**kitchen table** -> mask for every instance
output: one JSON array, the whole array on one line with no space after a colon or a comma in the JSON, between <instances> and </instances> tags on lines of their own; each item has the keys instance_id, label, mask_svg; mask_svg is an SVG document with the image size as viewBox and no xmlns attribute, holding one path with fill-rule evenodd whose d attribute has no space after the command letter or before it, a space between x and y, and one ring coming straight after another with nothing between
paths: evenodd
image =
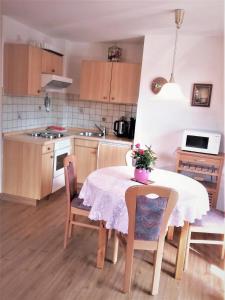
<instances>
[{"instance_id":1,"label":"kitchen table","mask_svg":"<svg viewBox=\"0 0 225 300\"><path fill-rule=\"evenodd\" d=\"M128 232L128 215L125 200L125 192L129 186L141 184L131 180L134 173L134 168L126 166L112 167L99 169L91 173L86 179L80 192L80 198L84 198L84 205L91 206L89 218L95 220L104 221L105 227L101 226L102 241L99 245L99 252L98 266L102 268L104 264L105 246L106 241L104 231L105 229L114 229L125 234ZM183 271L189 222L193 222L196 218L201 219L202 216L206 214L209 209L209 203L208 194L204 186L192 178L170 171L159 169L154 169L150 174L151 184L156 185L160 185L175 189L178 193L178 201L175 208L172 213L168 224L172 226L182 227L177 254L175 277L177 279L181 279Z\"/></svg>"}]
</instances>

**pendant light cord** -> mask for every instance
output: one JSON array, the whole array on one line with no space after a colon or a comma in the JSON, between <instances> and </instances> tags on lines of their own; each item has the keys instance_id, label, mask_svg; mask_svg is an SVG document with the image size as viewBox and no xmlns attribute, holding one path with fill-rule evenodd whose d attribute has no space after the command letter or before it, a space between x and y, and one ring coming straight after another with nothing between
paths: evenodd
<instances>
[{"instance_id":1,"label":"pendant light cord","mask_svg":"<svg viewBox=\"0 0 225 300\"><path fill-rule=\"evenodd\" d=\"M175 40L174 51L173 56L172 67L171 76L169 82L175 82L174 77L175 62L176 58L177 43L178 37L178 28L176 28L176 33Z\"/></svg>"}]
</instances>

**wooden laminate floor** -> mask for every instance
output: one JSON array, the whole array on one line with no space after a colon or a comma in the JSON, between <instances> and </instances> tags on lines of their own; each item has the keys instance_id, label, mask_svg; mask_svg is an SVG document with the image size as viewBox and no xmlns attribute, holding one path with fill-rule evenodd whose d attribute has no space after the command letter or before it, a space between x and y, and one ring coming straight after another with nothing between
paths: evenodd
<instances>
[{"instance_id":1,"label":"wooden laminate floor","mask_svg":"<svg viewBox=\"0 0 225 300\"><path fill-rule=\"evenodd\" d=\"M159 295L152 297L150 293L152 274L152 254L146 251L135 252L132 290L129 296L121 293L124 265L123 252L120 248L118 264L114 265L110 262L112 251L112 241L109 242L106 262L103 270L97 270L96 265L97 231L83 228L76 228L72 239L67 249L63 250L64 221L65 217L65 199L64 192L62 191L44 201L38 208L8 202L0 201L1 216L0 227L0 240L1 244L0 253L0 274L1 278L0 289L0 300L68 300L81 299L96 300L107 299L118 300L129 299L142 300L149 299L172 300L223 299L224 291L224 283L221 277L224 272L224 262L219 261L217 247L213 246L204 246L202 255L191 251L189 266L181 281L175 280L172 276L174 269L176 250L175 244L170 244L166 242L161 277Z\"/></svg>"}]
</instances>

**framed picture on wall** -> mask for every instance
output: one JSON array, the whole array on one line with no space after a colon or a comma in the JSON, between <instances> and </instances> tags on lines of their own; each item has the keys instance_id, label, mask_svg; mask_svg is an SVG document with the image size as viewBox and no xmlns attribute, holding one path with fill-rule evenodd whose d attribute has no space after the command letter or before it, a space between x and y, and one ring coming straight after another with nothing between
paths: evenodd
<instances>
[{"instance_id":1,"label":"framed picture on wall","mask_svg":"<svg viewBox=\"0 0 225 300\"><path fill-rule=\"evenodd\" d=\"M212 84L206 84L194 83L193 88L192 98L192 102L191 104L192 106L196 106L209 107L210 105L212 89Z\"/></svg>"}]
</instances>

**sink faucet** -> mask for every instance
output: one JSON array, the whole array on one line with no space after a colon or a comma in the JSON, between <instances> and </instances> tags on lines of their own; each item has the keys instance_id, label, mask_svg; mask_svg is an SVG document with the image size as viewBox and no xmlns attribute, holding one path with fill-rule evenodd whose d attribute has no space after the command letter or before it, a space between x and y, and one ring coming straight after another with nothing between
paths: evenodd
<instances>
[{"instance_id":1,"label":"sink faucet","mask_svg":"<svg viewBox=\"0 0 225 300\"><path fill-rule=\"evenodd\" d=\"M106 135L106 127L100 128L102 127L100 127L96 124L95 123L95 127L98 128L98 129L103 137L104 136Z\"/></svg>"}]
</instances>

